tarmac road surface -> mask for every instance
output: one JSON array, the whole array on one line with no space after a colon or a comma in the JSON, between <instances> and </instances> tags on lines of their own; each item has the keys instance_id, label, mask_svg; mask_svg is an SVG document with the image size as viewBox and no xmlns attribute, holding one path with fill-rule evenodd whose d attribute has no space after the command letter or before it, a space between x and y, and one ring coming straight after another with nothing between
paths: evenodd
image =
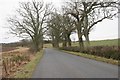
<instances>
[{"instance_id":1,"label":"tarmac road surface","mask_svg":"<svg viewBox=\"0 0 120 80\"><path fill-rule=\"evenodd\" d=\"M38 64L32 76L32 78L118 78L118 66L97 61L81 57L65 53L66 52L57 51L59 50L51 49L47 48L46 50L45 48L44 55L41 60Z\"/></svg>"}]
</instances>

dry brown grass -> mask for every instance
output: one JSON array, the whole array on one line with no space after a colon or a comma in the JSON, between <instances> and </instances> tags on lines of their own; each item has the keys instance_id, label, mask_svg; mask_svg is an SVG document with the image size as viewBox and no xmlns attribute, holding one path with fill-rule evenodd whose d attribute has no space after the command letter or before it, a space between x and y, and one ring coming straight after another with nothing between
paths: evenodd
<instances>
[{"instance_id":1,"label":"dry brown grass","mask_svg":"<svg viewBox=\"0 0 120 80\"><path fill-rule=\"evenodd\" d=\"M10 50L6 49L7 50L9 51L6 51L2 52L2 56L3 60L9 59L10 58L14 60L15 60L19 57L17 56L26 57L26 55L28 59L25 59L20 61L14 62L16 63L10 68L7 68L9 74L6 75L4 69L3 70L3 75L1 76L8 77L12 75L17 71L19 70L19 68L31 61L34 57L34 53L33 55L32 52L29 51L29 48L25 47L18 47L14 49L8 49ZM8 66L10 62L11 63L12 62L13 63L14 63L12 60L11 62L9 60ZM12 70L11 71L11 69L12 69ZM14 70L13 71L13 69L14 69Z\"/></svg>"}]
</instances>

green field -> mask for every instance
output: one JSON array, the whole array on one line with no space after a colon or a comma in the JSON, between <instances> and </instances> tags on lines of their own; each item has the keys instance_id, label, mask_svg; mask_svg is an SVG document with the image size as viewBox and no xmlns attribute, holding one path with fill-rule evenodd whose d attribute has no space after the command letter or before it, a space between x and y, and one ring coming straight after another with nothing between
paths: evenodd
<instances>
[{"instance_id":1,"label":"green field","mask_svg":"<svg viewBox=\"0 0 120 80\"><path fill-rule=\"evenodd\" d=\"M90 46L118 46L118 43L120 46L120 39L110 39L106 40L102 40L90 41ZM44 44L44 48L52 48L52 44L50 43L48 44ZM72 42L72 46L79 46L79 43L77 42ZM62 43L58 44L61 46L59 47L62 47ZM86 42L83 43L86 45Z\"/></svg>"},{"instance_id":2,"label":"green field","mask_svg":"<svg viewBox=\"0 0 120 80\"><path fill-rule=\"evenodd\" d=\"M118 43L120 46L120 39L109 39L107 40L100 40L94 41L90 41L90 46L118 46ZM78 42L72 42L72 46L79 46ZM86 45L86 42L83 43Z\"/></svg>"}]
</instances>

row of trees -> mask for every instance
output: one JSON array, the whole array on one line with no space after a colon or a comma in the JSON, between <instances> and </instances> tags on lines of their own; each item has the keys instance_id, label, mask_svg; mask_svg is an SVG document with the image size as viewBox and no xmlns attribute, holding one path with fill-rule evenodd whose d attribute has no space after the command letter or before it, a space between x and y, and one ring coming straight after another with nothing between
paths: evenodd
<instances>
[{"instance_id":1,"label":"row of trees","mask_svg":"<svg viewBox=\"0 0 120 80\"><path fill-rule=\"evenodd\" d=\"M80 50L84 50L83 37L84 36L86 40L88 46L90 45L89 38L89 34L90 32L97 23L101 22L105 19L111 19L115 16L117 16L118 10L118 5L117 1L115 2L116 1L108 2L103 2L99 0L91 2L87 2L89 1L87 0L83 2L79 0L74 1L70 0L72 1L66 2L66 4L62 6L62 13L54 12L52 15L52 17L48 23L50 24L48 26L50 27L49 31L50 31L49 33L51 34L53 42L53 47L55 43L56 46L54 47L59 47L59 42L63 41L63 47L70 46L71 46L71 42L70 37L71 33L76 31L78 35L79 43Z\"/></svg>"},{"instance_id":2,"label":"row of trees","mask_svg":"<svg viewBox=\"0 0 120 80\"><path fill-rule=\"evenodd\" d=\"M90 44L89 41L89 34L92 29L97 23L101 22L105 19L111 19L118 14L118 1L104 2L100 1L102 0L98 0L91 2L88 1L90 0L85 0L84 2L81 0L73 0L75 1L70 0L70 1L64 3L61 8L61 12L57 11L58 10L54 8L52 4L45 4L42 2L33 1L31 2L23 2L20 4L20 8L17 11L18 15L9 19L9 24L10 22L12 26L11 27L12 32L15 33L15 34L24 37L22 36L27 36L31 37L32 41L33 41L34 47L36 51L40 50L43 46L43 36L46 35L52 40L52 43L53 47L59 47L59 43L63 42L62 43L64 47L71 46L71 42L70 35L74 32L76 32L78 35L80 51L84 49L83 39L83 35L84 36L86 40L88 45Z\"/></svg>"}]
</instances>

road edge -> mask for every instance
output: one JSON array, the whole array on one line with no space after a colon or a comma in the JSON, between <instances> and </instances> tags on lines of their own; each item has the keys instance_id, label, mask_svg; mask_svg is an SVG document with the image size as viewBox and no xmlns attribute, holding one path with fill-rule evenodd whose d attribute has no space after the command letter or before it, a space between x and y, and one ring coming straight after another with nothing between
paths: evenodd
<instances>
[{"instance_id":1,"label":"road edge","mask_svg":"<svg viewBox=\"0 0 120 80\"><path fill-rule=\"evenodd\" d=\"M91 55L83 53L77 52L68 51L59 49L55 49L69 54L70 54L82 57L94 60L103 62L108 63L113 65L117 65L118 66L119 65L119 61L117 60L109 59L102 57Z\"/></svg>"}]
</instances>

